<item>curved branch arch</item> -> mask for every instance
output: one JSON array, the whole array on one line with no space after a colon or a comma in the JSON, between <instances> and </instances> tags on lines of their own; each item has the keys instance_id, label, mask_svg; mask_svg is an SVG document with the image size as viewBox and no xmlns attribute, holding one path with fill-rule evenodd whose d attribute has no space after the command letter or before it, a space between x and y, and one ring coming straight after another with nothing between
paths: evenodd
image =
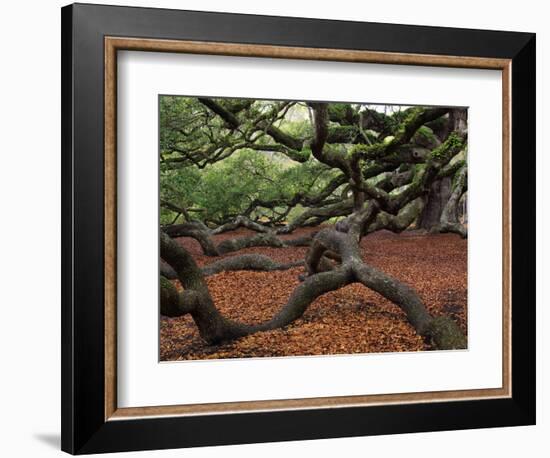
<instances>
[{"instance_id":1,"label":"curved branch arch","mask_svg":"<svg viewBox=\"0 0 550 458\"><path fill-rule=\"evenodd\" d=\"M326 229L319 232L315 237L306 259L306 263L309 274L302 283L295 288L285 305L268 321L255 325L247 325L224 317L216 307L209 292L203 273L188 252L166 234L161 234L161 256L175 271L184 289L183 293L176 293L163 281L161 285L161 313L173 316L189 313L195 322L202 338L211 344L234 339L258 332L284 327L302 316L313 301L325 293L339 289L351 283L359 282L390 300L404 311L409 322L419 334L432 341L436 349L466 348L466 339L456 324L449 318L434 318L429 314L417 293L413 289L390 276L364 263L360 257L358 239L353 236L354 230L347 234L331 229ZM320 264L326 251L336 253L341 260L340 265L321 271Z\"/></svg>"}]
</instances>

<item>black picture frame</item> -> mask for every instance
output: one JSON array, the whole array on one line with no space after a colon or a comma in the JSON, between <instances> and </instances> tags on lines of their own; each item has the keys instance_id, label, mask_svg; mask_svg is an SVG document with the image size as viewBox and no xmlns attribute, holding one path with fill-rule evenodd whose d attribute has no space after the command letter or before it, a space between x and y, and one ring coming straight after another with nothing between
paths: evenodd
<instances>
[{"instance_id":1,"label":"black picture frame","mask_svg":"<svg viewBox=\"0 0 550 458\"><path fill-rule=\"evenodd\" d=\"M76 454L309 439L525 425L535 424L535 43L535 34L525 33L339 21L80 4L62 8L62 379L62 450ZM104 40L106 36L130 37L373 51L384 52L511 59L512 175L511 202L512 210L512 396L508 398L263 412L105 420L104 227Z\"/></svg>"}]
</instances>

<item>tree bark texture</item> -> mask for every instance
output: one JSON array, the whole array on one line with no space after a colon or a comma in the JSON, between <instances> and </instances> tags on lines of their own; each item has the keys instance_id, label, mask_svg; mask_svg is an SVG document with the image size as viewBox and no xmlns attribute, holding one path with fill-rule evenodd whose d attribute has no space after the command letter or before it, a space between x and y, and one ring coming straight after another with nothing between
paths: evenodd
<instances>
[{"instance_id":1,"label":"tree bark texture","mask_svg":"<svg viewBox=\"0 0 550 458\"><path fill-rule=\"evenodd\" d=\"M205 281L205 274L220 269L245 267L254 264L268 270L280 267L261 257L253 259L240 256L233 260L229 259L222 260L210 269L201 270L187 251L165 233L161 233L161 256L174 270L184 289L182 293L176 293L168 280L161 279L161 313L171 317L190 313L203 339L212 344L245 336L252 333L284 327L302 316L313 301L327 292L336 290L351 283L359 282L390 300L405 312L408 320L418 333L431 341L434 348L443 349L466 348L466 340L456 324L449 318L443 317L434 318L430 315L416 292L407 285L364 263L360 256L358 240L354 235L359 231L354 225L362 225L364 221L355 221L348 233L339 232L331 228L322 230L316 235L306 257L307 278L292 292L286 304L268 321L255 325L248 325L228 319L219 312L212 299ZM327 266L325 253L336 253L340 264ZM365 214L365 220L373 216Z\"/></svg>"}]
</instances>

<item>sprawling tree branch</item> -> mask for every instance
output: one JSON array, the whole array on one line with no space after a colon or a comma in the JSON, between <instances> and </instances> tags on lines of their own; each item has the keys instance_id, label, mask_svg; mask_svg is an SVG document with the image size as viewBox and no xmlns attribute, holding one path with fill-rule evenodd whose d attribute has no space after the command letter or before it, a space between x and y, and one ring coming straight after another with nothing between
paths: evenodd
<instances>
[{"instance_id":1,"label":"sprawling tree branch","mask_svg":"<svg viewBox=\"0 0 550 458\"><path fill-rule=\"evenodd\" d=\"M362 261L358 244L365 234L382 229L401 232L421 219L432 191L439 182L453 183L436 229L466 236L466 228L459 223L458 204L467 189L466 138L466 112L462 109L413 107L387 114L360 104L307 103L306 117L299 122L287 122L295 107L306 105L293 102L276 102L224 99L197 98L181 109L185 114L183 121L170 111L163 121L170 126L161 141L161 163L164 170L189 167L204 169L235 154L237 159L244 158L234 176L258 176L259 189L269 183L270 192L243 186L237 193L241 201L226 211L219 210L224 191L217 191L205 207L216 209L198 214L203 222L193 221L188 212L204 210L197 204L181 207L171 202L196 202L171 195L161 203L164 208L184 216L186 223L166 226L161 236L161 257L167 264L161 264L161 312L168 316L191 314L204 341L215 343L288 325L300 317L317 297L351 283L360 283L386 298L404 311L411 326L437 348L465 348L466 340L454 322L446 317L432 318L415 290ZM301 283L271 319L251 326L228 319L215 307L204 277L232 269L270 271L290 268L303 264L305 268ZM219 256L256 246L283 247L303 245L309 246L304 262L280 264L263 255L247 254L222 258L200 269L187 251L170 237L193 237L199 242L205 255ZM282 155L311 174L299 187L288 181L277 190L278 180L285 172L269 176L267 167L251 170L249 155L281 159ZM329 225L312 235L289 240L279 236L308 225L316 226L342 217L335 225ZM213 236L240 228L251 229L255 234L215 242ZM168 279L177 277L184 289L180 293ZM192 195L193 184L186 187ZM286 161L279 170L286 170Z\"/></svg>"},{"instance_id":2,"label":"sprawling tree branch","mask_svg":"<svg viewBox=\"0 0 550 458\"><path fill-rule=\"evenodd\" d=\"M172 238L185 237L194 238L200 244L204 254L208 256L219 256L252 247L268 247L281 248L289 246L307 246L311 240L311 236L303 236L292 239L286 239L284 240L276 235L276 231L263 229L265 228L244 218L238 218L237 220L229 224L230 228L222 226L214 230L211 230L201 222L195 221L165 227L161 230ZM235 229L241 225L258 231L258 233L250 236L237 237L225 240L216 245L212 236L231 229L232 225ZM219 231L221 227L223 230Z\"/></svg>"},{"instance_id":3,"label":"sprawling tree branch","mask_svg":"<svg viewBox=\"0 0 550 458\"><path fill-rule=\"evenodd\" d=\"M225 271L237 271L241 270L262 271L286 270L290 268L300 266L304 264L304 262L300 261L288 263L277 263L267 256L258 254L243 254L222 259L202 268L203 274L207 276L213 275Z\"/></svg>"},{"instance_id":4,"label":"sprawling tree branch","mask_svg":"<svg viewBox=\"0 0 550 458\"><path fill-rule=\"evenodd\" d=\"M359 282L382 295L404 310L409 322L419 334L431 340L434 346L441 349L465 348L466 340L456 324L448 318L433 318L428 312L417 294L408 286L364 263L360 257L358 241L351 234L357 232L355 225L363 226L364 222L360 217L348 235L332 229L321 230L316 236L306 259L309 275L292 293L287 303L268 321L255 325L248 325L231 320L223 316L216 307L209 293L203 274L187 251L165 234L161 232L161 255L173 268L184 289L183 293L177 294L163 279L161 285L161 313L171 316L190 313L198 328L202 338L211 343L238 338L252 333L284 327L302 316L313 301L318 297L326 293L340 288L350 283ZM337 253L341 263L328 271L319 267L326 251ZM368 219L370 215L365 215L363 219Z\"/></svg>"}]
</instances>

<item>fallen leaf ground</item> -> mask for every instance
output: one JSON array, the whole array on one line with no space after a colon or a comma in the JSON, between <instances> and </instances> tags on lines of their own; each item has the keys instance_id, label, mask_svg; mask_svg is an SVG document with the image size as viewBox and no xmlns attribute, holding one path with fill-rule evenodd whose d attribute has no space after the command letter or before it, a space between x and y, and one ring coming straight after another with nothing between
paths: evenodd
<instances>
[{"instance_id":1,"label":"fallen leaf ground","mask_svg":"<svg viewBox=\"0 0 550 458\"><path fill-rule=\"evenodd\" d=\"M202 340L190 315L176 318L160 317L160 359L164 361L179 360L361 353L415 351L430 350L429 346L407 322L404 314L399 308L376 293L359 284L353 284L318 298L300 319L283 329L257 333L234 341L218 345L208 345ZM432 315L450 315L467 333L467 241L454 234L424 234L412 231L399 234L382 231L364 237L361 243L363 260L415 288ZM298 277L304 267L297 267L286 271L268 272L224 272L207 278L210 291L218 309L228 317L251 324L268 320L285 304L292 291L299 283ZM303 260L307 247L272 248L256 247L239 251L238 254L259 253L267 255L280 262ZM221 258L204 257L197 242L189 238L179 238L178 242L187 248L202 267ZM250 235L250 231L241 229L215 237L217 243L227 238ZM291 238L307 234L311 229L306 228L293 232Z\"/></svg>"}]
</instances>

